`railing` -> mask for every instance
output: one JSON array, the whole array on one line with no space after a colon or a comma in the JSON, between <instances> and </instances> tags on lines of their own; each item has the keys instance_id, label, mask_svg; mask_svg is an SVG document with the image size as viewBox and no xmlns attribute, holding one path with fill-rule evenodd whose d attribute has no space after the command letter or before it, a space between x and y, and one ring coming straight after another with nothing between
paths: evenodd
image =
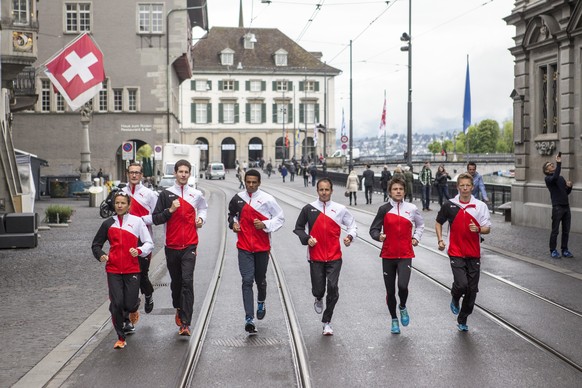
<instances>
[{"instance_id":1,"label":"railing","mask_svg":"<svg viewBox=\"0 0 582 388\"><path fill-rule=\"evenodd\" d=\"M27 96L36 94L35 83L35 67L26 67L18 74L16 78L13 82L14 90L14 94L17 96Z\"/></svg>"}]
</instances>

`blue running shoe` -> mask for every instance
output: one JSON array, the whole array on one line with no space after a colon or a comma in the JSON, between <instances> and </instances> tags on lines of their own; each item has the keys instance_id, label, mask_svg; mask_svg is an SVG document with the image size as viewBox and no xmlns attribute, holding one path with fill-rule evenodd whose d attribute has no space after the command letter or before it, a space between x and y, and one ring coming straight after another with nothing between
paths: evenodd
<instances>
[{"instance_id":1,"label":"blue running shoe","mask_svg":"<svg viewBox=\"0 0 582 388\"><path fill-rule=\"evenodd\" d=\"M399 323L397 318L393 319L392 318L391 329L391 333L394 334L400 334L400 330Z\"/></svg>"},{"instance_id":2,"label":"blue running shoe","mask_svg":"<svg viewBox=\"0 0 582 388\"><path fill-rule=\"evenodd\" d=\"M561 257L558 251L554 249L554 250L551 251L551 257L555 259L557 259L561 258Z\"/></svg>"},{"instance_id":3,"label":"blue running shoe","mask_svg":"<svg viewBox=\"0 0 582 388\"><path fill-rule=\"evenodd\" d=\"M470 330L469 329L468 325L459 323L457 326L458 330L462 332L466 332Z\"/></svg>"},{"instance_id":4,"label":"blue running shoe","mask_svg":"<svg viewBox=\"0 0 582 388\"><path fill-rule=\"evenodd\" d=\"M451 301L450 306L451 311L454 315L458 315L460 310L458 302L455 302L454 297Z\"/></svg>"},{"instance_id":5,"label":"blue running shoe","mask_svg":"<svg viewBox=\"0 0 582 388\"><path fill-rule=\"evenodd\" d=\"M257 313L257 318L258 320L262 320L265 316L266 312L265 302L264 301L262 302L258 302Z\"/></svg>"},{"instance_id":6,"label":"blue running shoe","mask_svg":"<svg viewBox=\"0 0 582 388\"><path fill-rule=\"evenodd\" d=\"M402 326L408 326L409 322L409 315L407 311L406 307L402 308L400 308L400 318Z\"/></svg>"},{"instance_id":7,"label":"blue running shoe","mask_svg":"<svg viewBox=\"0 0 582 388\"><path fill-rule=\"evenodd\" d=\"M563 250L562 251L562 257L567 258L573 258L574 256L569 250L565 249Z\"/></svg>"},{"instance_id":8,"label":"blue running shoe","mask_svg":"<svg viewBox=\"0 0 582 388\"><path fill-rule=\"evenodd\" d=\"M245 331L249 333L249 335L253 335L257 333L257 331L256 327L252 318L247 318L245 322Z\"/></svg>"}]
</instances>

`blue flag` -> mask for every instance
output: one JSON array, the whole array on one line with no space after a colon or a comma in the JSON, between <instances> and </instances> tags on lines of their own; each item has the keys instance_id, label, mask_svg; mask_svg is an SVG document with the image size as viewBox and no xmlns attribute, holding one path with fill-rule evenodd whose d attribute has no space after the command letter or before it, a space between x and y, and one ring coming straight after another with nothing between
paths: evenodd
<instances>
[{"instance_id":1,"label":"blue flag","mask_svg":"<svg viewBox=\"0 0 582 388\"><path fill-rule=\"evenodd\" d=\"M465 88L464 104L463 115L463 133L465 133L467 128L471 125L471 104L470 81L470 77L469 68L468 55L467 57L466 79Z\"/></svg>"}]
</instances>

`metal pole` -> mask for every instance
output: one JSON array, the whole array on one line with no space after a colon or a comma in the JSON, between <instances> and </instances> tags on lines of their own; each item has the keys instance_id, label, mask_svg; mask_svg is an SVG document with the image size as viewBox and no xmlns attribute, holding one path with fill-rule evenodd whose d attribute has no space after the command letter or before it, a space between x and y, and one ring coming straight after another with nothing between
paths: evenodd
<instances>
[{"instance_id":1,"label":"metal pole","mask_svg":"<svg viewBox=\"0 0 582 388\"><path fill-rule=\"evenodd\" d=\"M412 15L411 8L412 0L409 0L409 29L408 33L409 37L408 46L408 93L407 116L407 165L412 166L412 44L411 19Z\"/></svg>"},{"instance_id":2,"label":"metal pole","mask_svg":"<svg viewBox=\"0 0 582 388\"><path fill-rule=\"evenodd\" d=\"M326 69L324 69L324 122L324 141L323 154L324 160L327 156L327 130L328 126L327 119L327 108L328 110L327 102L327 78Z\"/></svg>"},{"instance_id":3,"label":"metal pole","mask_svg":"<svg viewBox=\"0 0 582 388\"><path fill-rule=\"evenodd\" d=\"M286 118L285 115L286 111L285 100L285 93L283 90L283 94L282 115L282 158L284 162L286 158L286 147L285 126L285 122Z\"/></svg>"},{"instance_id":4,"label":"metal pole","mask_svg":"<svg viewBox=\"0 0 582 388\"><path fill-rule=\"evenodd\" d=\"M349 111L350 109L349 133L349 159L348 170L351 172L353 169L353 112L353 100L352 95L353 97L352 82L352 40L350 40L349 49L350 47L350 79L349 84L350 102L350 106Z\"/></svg>"}]
</instances>

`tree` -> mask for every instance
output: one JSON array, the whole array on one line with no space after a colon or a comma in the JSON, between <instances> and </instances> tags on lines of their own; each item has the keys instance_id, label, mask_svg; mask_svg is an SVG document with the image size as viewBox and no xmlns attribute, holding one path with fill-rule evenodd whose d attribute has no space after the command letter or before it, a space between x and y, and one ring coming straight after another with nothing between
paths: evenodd
<instances>
[{"instance_id":1,"label":"tree","mask_svg":"<svg viewBox=\"0 0 582 388\"><path fill-rule=\"evenodd\" d=\"M501 135L498 142L497 152L504 153L514 153L514 139L513 122L510 120L503 122L503 127L501 131Z\"/></svg>"},{"instance_id":2,"label":"tree","mask_svg":"<svg viewBox=\"0 0 582 388\"><path fill-rule=\"evenodd\" d=\"M468 140L468 149L470 153L492 153L496 152L497 143L500 136L499 124L495 120L487 119L482 121L475 127L471 126L467 132Z\"/></svg>"},{"instance_id":3,"label":"tree","mask_svg":"<svg viewBox=\"0 0 582 388\"><path fill-rule=\"evenodd\" d=\"M435 140L428 145L428 150L433 154L440 154L440 153L442 150L442 143L439 141Z\"/></svg>"}]
</instances>

